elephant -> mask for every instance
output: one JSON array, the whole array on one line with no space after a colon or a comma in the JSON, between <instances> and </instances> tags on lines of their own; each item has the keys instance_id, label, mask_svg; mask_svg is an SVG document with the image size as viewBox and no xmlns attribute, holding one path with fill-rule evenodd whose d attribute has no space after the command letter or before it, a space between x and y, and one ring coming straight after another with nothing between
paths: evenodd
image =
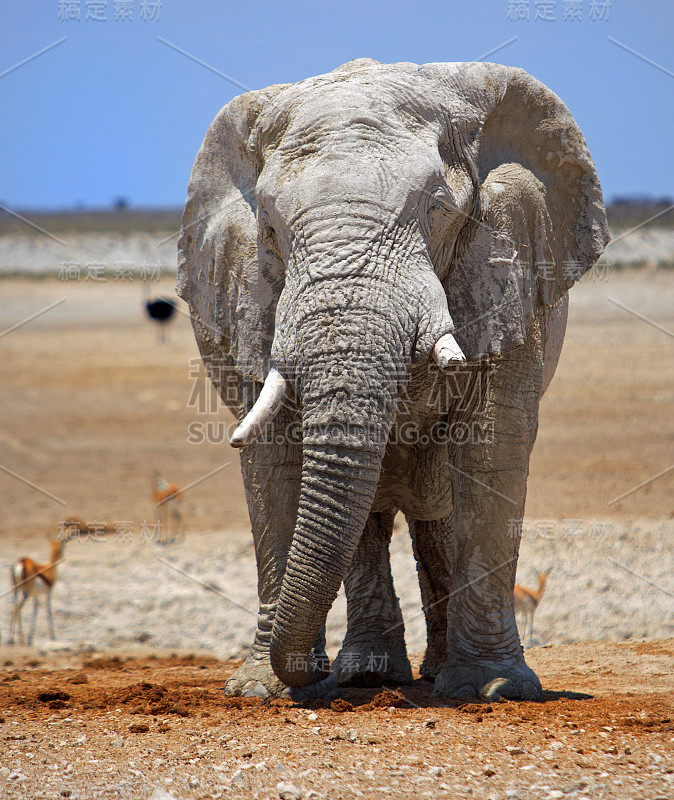
<instances>
[{"instance_id":1,"label":"elephant","mask_svg":"<svg viewBox=\"0 0 674 800\"><path fill-rule=\"evenodd\" d=\"M569 288L596 263L609 238L601 187L584 138L565 104L549 89L521 69L489 63L386 64L360 58L321 76L235 96L217 115L206 134L191 173L178 247L178 294L187 302L198 347L208 375L239 422L229 442L241 450L241 464L258 568L259 613L251 653L225 686L229 694L328 698L343 686L411 682L401 610L391 575L389 547L396 512L408 517L429 641L420 671L439 697L541 698L541 682L526 663L515 622L513 594L530 456L537 432L539 402L557 366L566 327ZM325 620L343 583L347 600L347 630L340 653L330 668L325 651Z\"/></svg>"}]
</instances>

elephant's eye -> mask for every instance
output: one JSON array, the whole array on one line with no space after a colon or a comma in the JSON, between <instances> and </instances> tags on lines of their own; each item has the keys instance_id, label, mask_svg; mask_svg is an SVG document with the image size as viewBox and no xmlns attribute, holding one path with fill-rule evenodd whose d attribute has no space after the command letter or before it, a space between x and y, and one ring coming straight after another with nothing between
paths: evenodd
<instances>
[{"instance_id":1,"label":"elephant's eye","mask_svg":"<svg viewBox=\"0 0 674 800\"><path fill-rule=\"evenodd\" d=\"M442 237L447 223L451 218L451 205L449 196L445 187L441 186L435 186L427 192L426 199L425 214L421 214L422 226L426 236L433 239L439 236Z\"/></svg>"},{"instance_id":2,"label":"elephant's eye","mask_svg":"<svg viewBox=\"0 0 674 800\"><path fill-rule=\"evenodd\" d=\"M447 192L442 186L437 186L429 191L427 208L428 212L438 211L436 210L449 211L449 200Z\"/></svg>"}]
</instances>

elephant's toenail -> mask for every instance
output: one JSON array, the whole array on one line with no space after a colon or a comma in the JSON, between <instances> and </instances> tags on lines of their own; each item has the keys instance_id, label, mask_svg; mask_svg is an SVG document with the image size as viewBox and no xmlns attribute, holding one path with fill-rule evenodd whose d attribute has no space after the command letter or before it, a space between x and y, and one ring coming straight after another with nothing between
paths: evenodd
<instances>
[{"instance_id":1,"label":"elephant's toenail","mask_svg":"<svg viewBox=\"0 0 674 800\"><path fill-rule=\"evenodd\" d=\"M242 696L247 697L258 697L264 699L268 698L270 694L266 687L261 683L257 681L249 681L244 686L242 692Z\"/></svg>"},{"instance_id":2,"label":"elephant's toenail","mask_svg":"<svg viewBox=\"0 0 674 800\"><path fill-rule=\"evenodd\" d=\"M474 698L477 694L474 687L468 684L466 684L453 692L452 695L454 698L461 699Z\"/></svg>"},{"instance_id":3,"label":"elephant's toenail","mask_svg":"<svg viewBox=\"0 0 674 800\"><path fill-rule=\"evenodd\" d=\"M511 681L505 678L496 678L483 687L480 693L481 697L486 700L493 701L498 699L506 693L509 688L511 688Z\"/></svg>"},{"instance_id":4,"label":"elephant's toenail","mask_svg":"<svg viewBox=\"0 0 674 800\"><path fill-rule=\"evenodd\" d=\"M523 681L521 697L524 699L529 700L540 700L542 696L542 690L534 683L530 681Z\"/></svg>"}]
</instances>

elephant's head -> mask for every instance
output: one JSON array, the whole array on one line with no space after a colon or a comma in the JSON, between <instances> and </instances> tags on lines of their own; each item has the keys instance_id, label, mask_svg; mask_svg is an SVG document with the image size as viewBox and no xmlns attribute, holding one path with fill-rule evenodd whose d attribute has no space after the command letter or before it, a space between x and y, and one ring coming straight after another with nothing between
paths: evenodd
<instances>
[{"instance_id":1,"label":"elephant's head","mask_svg":"<svg viewBox=\"0 0 674 800\"><path fill-rule=\"evenodd\" d=\"M235 98L218 114L207 134L192 171L179 248L179 294L189 303L196 335L207 367L217 359L245 378L266 382L259 400L232 440L241 447L260 433L287 391L293 393L302 421L303 468L298 517L272 636L272 664L279 677L290 686L308 685L321 677L319 670L288 668L309 653L340 586L372 505L399 392L412 364L432 359L442 368L464 358L497 357L522 344L537 306L554 304L596 260L608 239L601 189L583 137L566 107L554 94L522 70L480 63L382 65L361 59L326 75L292 85L274 86Z\"/></svg>"}]
</instances>

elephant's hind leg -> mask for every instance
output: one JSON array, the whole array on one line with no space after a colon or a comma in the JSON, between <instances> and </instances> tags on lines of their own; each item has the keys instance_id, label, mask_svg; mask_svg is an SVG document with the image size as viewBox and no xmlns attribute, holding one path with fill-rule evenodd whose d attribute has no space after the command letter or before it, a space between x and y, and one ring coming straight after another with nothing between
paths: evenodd
<instances>
[{"instance_id":1,"label":"elephant's hind leg","mask_svg":"<svg viewBox=\"0 0 674 800\"><path fill-rule=\"evenodd\" d=\"M435 680L447 658L447 607L452 588L453 554L453 514L438 520L424 521L407 518L417 566L423 610L425 615L427 631L427 650L420 668L421 677L430 681Z\"/></svg>"},{"instance_id":2,"label":"elephant's hind leg","mask_svg":"<svg viewBox=\"0 0 674 800\"><path fill-rule=\"evenodd\" d=\"M375 686L388 683L399 684L412 682L412 673L406 650L402 612L394 588L390 565L389 547L393 530L394 510L370 514L344 582L347 601L347 632L340 652L332 667L332 672L339 684L354 686Z\"/></svg>"}]
</instances>

